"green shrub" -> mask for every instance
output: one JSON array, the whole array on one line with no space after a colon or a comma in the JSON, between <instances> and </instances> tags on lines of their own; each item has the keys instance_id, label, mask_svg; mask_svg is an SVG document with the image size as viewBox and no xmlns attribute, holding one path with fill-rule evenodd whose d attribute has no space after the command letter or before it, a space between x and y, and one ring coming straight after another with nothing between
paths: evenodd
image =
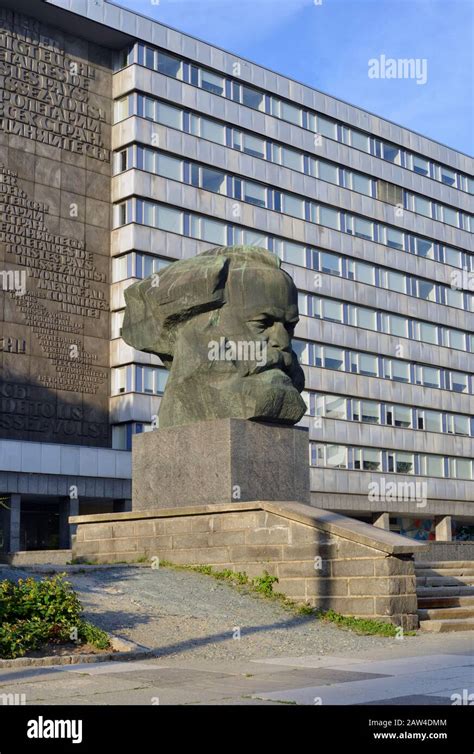
<instances>
[{"instance_id":1,"label":"green shrub","mask_svg":"<svg viewBox=\"0 0 474 754\"><path fill-rule=\"evenodd\" d=\"M256 590L257 591L267 596L273 595L273 584L278 581L278 577L270 575L265 569L263 576L255 577L253 580L253 585Z\"/></svg>"},{"instance_id":2,"label":"green shrub","mask_svg":"<svg viewBox=\"0 0 474 754\"><path fill-rule=\"evenodd\" d=\"M83 620L81 616L82 607L78 597L70 583L64 580L64 573L53 577L37 581L32 578L20 579L16 582L5 580L0 583L0 658L12 658L22 656L27 652L39 649L46 643L67 643L74 639L79 643L90 643L100 648L105 648L110 645L107 634Z\"/></svg>"}]
</instances>

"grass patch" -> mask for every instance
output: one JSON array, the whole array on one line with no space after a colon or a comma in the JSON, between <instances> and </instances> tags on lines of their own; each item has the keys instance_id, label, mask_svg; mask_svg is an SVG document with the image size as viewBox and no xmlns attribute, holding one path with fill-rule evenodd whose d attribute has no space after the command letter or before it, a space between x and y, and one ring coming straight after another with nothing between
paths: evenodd
<instances>
[{"instance_id":1,"label":"grass patch","mask_svg":"<svg viewBox=\"0 0 474 754\"><path fill-rule=\"evenodd\" d=\"M332 609L325 611L318 608L314 608L307 604L296 603L285 595L273 590L274 584L278 583L278 578L270 574L265 570L262 576L251 578L244 572L235 572L229 569L225 569L221 571L214 570L211 565L178 565L164 560L160 562L160 566L184 570L189 570L213 577L218 580L223 580L235 586L244 587L249 591L277 601L284 607L301 616L313 616L317 619L333 623L340 628L352 631L360 635L377 635L387 637L398 637L400 628L392 624L372 619L360 618L338 614ZM404 631L403 636L416 636L416 631Z\"/></svg>"},{"instance_id":2,"label":"grass patch","mask_svg":"<svg viewBox=\"0 0 474 754\"><path fill-rule=\"evenodd\" d=\"M331 610L325 611L317 611L321 619L335 624L340 627L362 635L379 635L387 637L397 637L400 632L400 628L391 623L363 618L358 618L351 616L344 616ZM417 633L413 631L404 631L403 636L413 636Z\"/></svg>"},{"instance_id":3,"label":"grass patch","mask_svg":"<svg viewBox=\"0 0 474 754\"><path fill-rule=\"evenodd\" d=\"M9 580L0 581L0 658L14 658L23 656L29 652L39 650L46 644L90 644L99 649L107 649L110 645L108 634L82 618L82 606L76 593L69 582L64 580L65 574L60 574L37 581L32 578L20 579L16 582Z\"/></svg>"}]
</instances>

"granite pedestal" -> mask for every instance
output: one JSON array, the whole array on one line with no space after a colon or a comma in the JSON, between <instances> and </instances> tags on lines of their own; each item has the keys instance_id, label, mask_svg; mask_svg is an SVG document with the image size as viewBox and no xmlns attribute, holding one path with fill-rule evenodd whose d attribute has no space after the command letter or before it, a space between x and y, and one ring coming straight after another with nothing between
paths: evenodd
<instances>
[{"instance_id":1,"label":"granite pedestal","mask_svg":"<svg viewBox=\"0 0 474 754\"><path fill-rule=\"evenodd\" d=\"M209 505L260 500L265 501L282 501L291 500L306 503L310 502L309 479L309 442L307 429L273 425L237 419L222 419L160 429L134 436L132 450L132 510L139 510L194 505Z\"/></svg>"}]
</instances>

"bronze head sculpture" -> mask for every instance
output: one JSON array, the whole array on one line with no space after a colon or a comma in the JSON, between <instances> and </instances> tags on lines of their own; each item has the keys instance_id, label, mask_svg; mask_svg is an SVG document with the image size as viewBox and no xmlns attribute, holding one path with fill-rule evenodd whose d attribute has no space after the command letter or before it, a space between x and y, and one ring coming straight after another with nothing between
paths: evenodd
<instances>
[{"instance_id":1,"label":"bronze head sculpture","mask_svg":"<svg viewBox=\"0 0 474 754\"><path fill-rule=\"evenodd\" d=\"M281 269L279 258L262 248L250 246L214 247L192 258L172 263L161 272L134 284L125 291L126 309L122 332L123 339L136 349L158 355L170 373L159 411L160 428L220 418L239 418L290 425L298 423L307 408L300 394L304 387L304 375L290 343L298 320L297 290L291 277Z\"/></svg>"}]
</instances>

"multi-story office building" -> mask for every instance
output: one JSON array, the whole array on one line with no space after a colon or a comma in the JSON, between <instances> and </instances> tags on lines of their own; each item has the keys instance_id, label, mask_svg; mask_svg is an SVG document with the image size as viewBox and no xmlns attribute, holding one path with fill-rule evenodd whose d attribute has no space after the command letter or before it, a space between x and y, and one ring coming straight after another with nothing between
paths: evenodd
<instances>
[{"instance_id":1,"label":"multi-story office building","mask_svg":"<svg viewBox=\"0 0 474 754\"><path fill-rule=\"evenodd\" d=\"M3 336L0 429L0 492L3 497L3 549L10 550L67 544L67 513L119 509L129 505L131 437L155 424L167 374L157 357L134 351L120 339L125 287L168 264L216 245L257 244L278 255L300 289L300 317L295 344L305 370L308 413L301 423L309 427L312 503L420 537L468 537L474 518L474 193L473 160L452 149L272 71L104 0L1 0L0 75L4 81L0 115L1 184L1 240Z\"/></svg>"}]
</instances>

